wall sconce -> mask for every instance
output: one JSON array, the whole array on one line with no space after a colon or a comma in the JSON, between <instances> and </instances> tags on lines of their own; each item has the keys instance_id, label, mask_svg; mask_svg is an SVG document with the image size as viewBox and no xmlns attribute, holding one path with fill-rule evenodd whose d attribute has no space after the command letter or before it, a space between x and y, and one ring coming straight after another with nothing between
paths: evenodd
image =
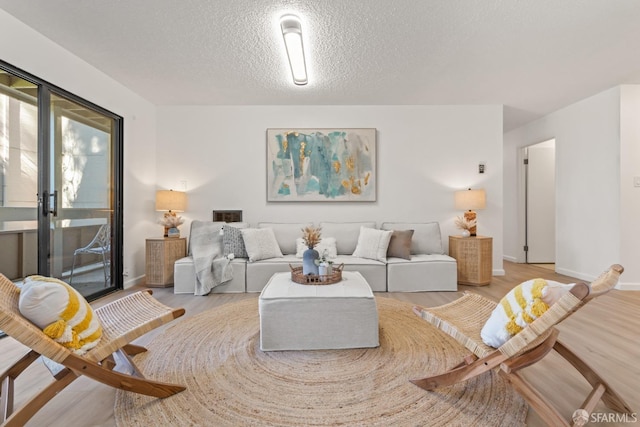
<instances>
[{"instance_id":1,"label":"wall sconce","mask_svg":"<svg viewBox=\"0 0 640 427\"><path fill-rule=\"evenodd\" d=\"M476 221L476 212L473 210L486 208L486 197L485 190L482 189L478 190L471 190L470 188L467 190L455 191L455 208L459 210L465 210L464 217L466 221ZM470 233L470 236L476 236L476 227L475 225L469 229Z\"/></svg>"},{"instance_id":2,"label":"wall sconce","mask_svg":"<svg viewBox=\"0 0 640 427\"><path fill-rule=\"evenodd\" d=\"M294 83L297 85L306 85L308 82L303 45L301 25L300 19L294 15L285 15L281 17L280 24Z\"/></svg>"},{"instance_id":3,"label":"wall sconce","mask_svg":"<svg viewBox=\"0 0 640 427\"><path fill-rule=\"evenodd\" d=\"M185 192L169 190L160 190L156 192L156 211L164 211L164 217L160 222L164 227L164 237L169 237L169 229L175 228L183 222L182 217L176 217L176 212L184 212L187 206L187 197Z\"/></svg>"}]
</instances>

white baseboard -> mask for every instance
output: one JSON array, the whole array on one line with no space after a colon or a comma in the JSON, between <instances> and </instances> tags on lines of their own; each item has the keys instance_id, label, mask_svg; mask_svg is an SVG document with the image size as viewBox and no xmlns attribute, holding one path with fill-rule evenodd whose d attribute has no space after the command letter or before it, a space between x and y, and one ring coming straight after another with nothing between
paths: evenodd
<instances>
[{"instance_id":1,"label":"white baseboard","mask_svg":"<svg viewBox=\"0 0 640 427\"><path fill-rule=\"evenodd\" d=\"M123 282L123 289L127 289L136 285L144 283L145 279L145 275L140 275L140 276L133 278L127 279L127 280Z\"/></svg>"},{"instance_id":2,"label":"white baseboard","mask_svg":"<svg viewBox=\"0 0 640 427\"><path fill-rule=\"evenodd\" d=\"M504 276L505 274L505 270L503 269L493 269L492 271L492 275L495 276Z\"/></svg>"},{"instance_id":3,"label":"white baseboard","mask_svg":"<svg viewBox=\"0 0 640 427\"><path fill-rule=\"evenodd\" d=\"M574 271L568 269L560 268L556 265L556 273L576 278L582 280L590 282L594 280L597 276L593 276L578 272Z\"/></svg>"},{"instance_id":4,"label":"white baseboard","mask_svg":"<svg viewBox=\"0 0 640 427\"><path fill-rule=\"evenodd\" d=\"M596 279L597 276L593 276L565 269L557 268L556 271L557 273L577 278L584 281L588 283ZM626 291L635 291L640 290L640 283L619 283L615 287L615 289Z\"/></svg>"},{"instance_id":5,"label":"white baseboard","mask_svg":"<svg viewBox=\"0 0 640 427\"><path fill-rule=\"evenodd\" d=\"M503 260L504 260L516 263L518 262L516 257L509 256L505 255L503 255Z\"/></svg>"},{"instance_id":6,"label":"white baseboard","mask_svg":"<svg viewBox=\"0 0 640 427\"><path fill-rule=\"evenodd\" d=\"M618 283L615 288L620 290L627 291L640 291L640 283Z\"/></svg>"}]
</instances>

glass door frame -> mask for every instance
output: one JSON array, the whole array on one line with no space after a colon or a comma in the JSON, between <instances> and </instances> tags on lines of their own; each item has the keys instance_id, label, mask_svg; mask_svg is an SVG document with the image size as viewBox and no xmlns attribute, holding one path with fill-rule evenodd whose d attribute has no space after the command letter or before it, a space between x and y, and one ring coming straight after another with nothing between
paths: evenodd
<instances>
[{"instance_id":1,"label":"glass door frame","mask_svg":"<svg viewBox=\"0 0 640 427\"><path fill-rule=\"evenodd\" d=\"M111 257L111 283L113 287L107 288L92 295L92 299L113 291L113 289L123 289L123 188L123 121L122 117L95 104L0 60L0 68L34 84L38 87L37 103L38 111L38 196L37 210L38 236L38 274L48 276L52 273L50 267L51 245L51 214L52 206L49 192L50 184L51 141L51 98L52 94L65 98L108 117L113 120L113 124L111 144L112 168L111 173L113 186L110 196L110 207L114 210L111 216L112 226Z\"/></svg>"}]
</instances>

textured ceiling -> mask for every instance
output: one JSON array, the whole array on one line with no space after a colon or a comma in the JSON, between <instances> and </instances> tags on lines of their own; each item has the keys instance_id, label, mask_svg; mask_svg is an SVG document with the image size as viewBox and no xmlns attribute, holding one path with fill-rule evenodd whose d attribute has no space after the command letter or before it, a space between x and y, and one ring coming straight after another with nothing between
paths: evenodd
<instances>
[{"instance_id":1,"label":"textured ceiling","mask_svg":"<svg viewBox=\"0 0 640 427\"><path fill-rule=\"evenodd\" d=\"M157 105L393 105L426 104L505 104L505 130L511 129L569 104L619 84L640 82L640 0L323 0L310 1L278 0L0 0L1 8ZM292 84L277 20L286 12L296 13L303 21L310 84L301 87Z\"/></svg>"}]
</instances>

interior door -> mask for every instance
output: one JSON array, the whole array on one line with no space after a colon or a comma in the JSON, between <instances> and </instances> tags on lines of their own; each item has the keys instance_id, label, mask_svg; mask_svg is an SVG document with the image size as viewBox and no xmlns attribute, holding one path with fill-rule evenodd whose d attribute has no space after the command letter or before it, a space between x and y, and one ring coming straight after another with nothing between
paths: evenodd
<instances>
[{"instance_id":1,"label":"interior door","mask_svg":"<svg viewBox=\"0 0 640 427\"><path fill-rule=\"evenodd\" d=\"M526 148L526 219L526 262L531 263L555 263L555 140L551 140Z\"/></svg>"}]
</instances>

